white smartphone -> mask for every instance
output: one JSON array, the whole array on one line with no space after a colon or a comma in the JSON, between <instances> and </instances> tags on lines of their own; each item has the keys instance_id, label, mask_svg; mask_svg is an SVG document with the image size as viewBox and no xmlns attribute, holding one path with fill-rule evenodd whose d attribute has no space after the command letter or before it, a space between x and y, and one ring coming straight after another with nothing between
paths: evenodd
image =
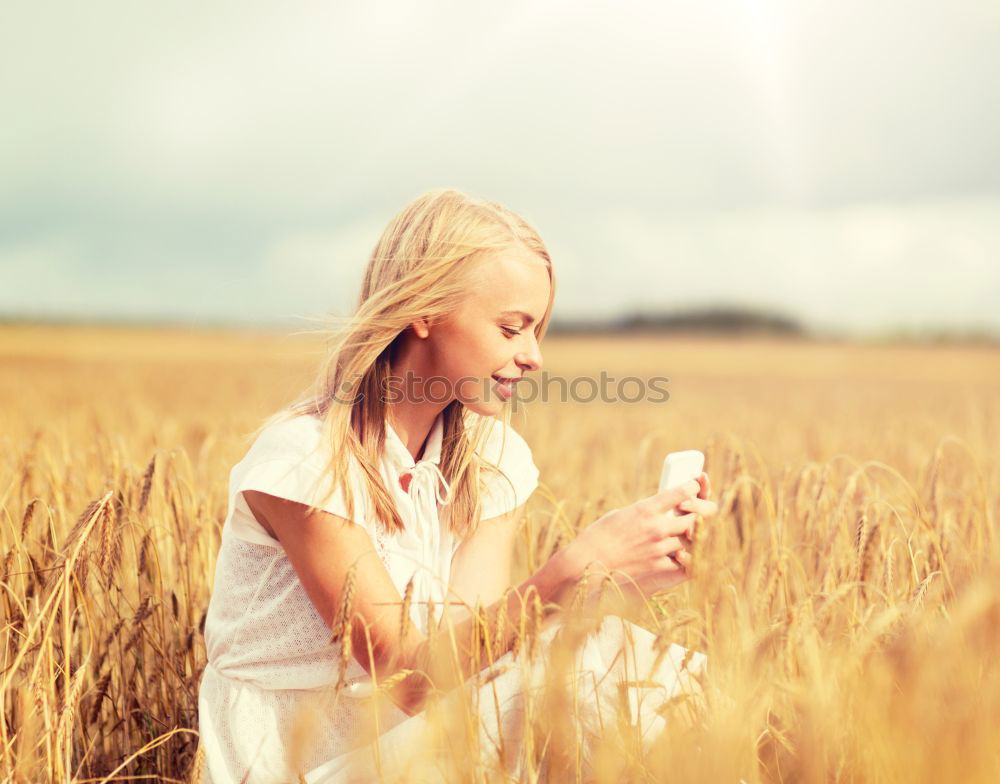
<instances>
[{"instance_id":1,"label":"white smartphone","mask_svg":"<svg viewBox=\"0 0 1000 784\"><path fill-rule=\"evenodd\" d=\"M703 471L705 459L704 454L698 450L685 450L668 454L664 460L659 486L660 491L679 485L690 479L696 479ZM677 513L671 510L672 515Z\"/></svg>"}]
</instances>

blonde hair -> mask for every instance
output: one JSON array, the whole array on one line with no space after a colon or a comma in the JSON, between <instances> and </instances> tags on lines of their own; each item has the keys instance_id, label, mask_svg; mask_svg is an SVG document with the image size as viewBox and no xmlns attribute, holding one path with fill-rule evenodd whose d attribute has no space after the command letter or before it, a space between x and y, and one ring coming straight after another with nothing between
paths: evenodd
<instances>
[{"instance_id":1,"label":"blonde hair","mask_svg":"<svg viewBox=\"0 0 1000 784\"><path fill-rule=\"evenodd\" d=\"M350 520L356 519L350 469L352 462L361 469L362 485L372 506L366 511L391 532L402 532L405 526L377 467L386 439L387 404L383 397L390 371L390 358L399 336L417 319L437 320L452 313L469 292L468 273L482 256L504 250L525 249L543 259L550 275L550 294L544 316L533 327L540 342L549 325L556 285L550 255L536 230L523 218L498 203L475 198L451 188L427 191L410 202L387 224L368 261L356 310L331 336L331 348L309 393L268 419L256 433L277 421L308 414L322 418L324 437L333 449L326 471L331 477L330 492L313 509L325 504L338 487L342 487ZM466 408L459 399L444 408L440 469L450 488L448 526L457 536L465 536L479 524L483 473L499 473L499 468L478 455L494 422ZM505 432L510 419L510 406L504 406L502 418Z\"/></svg>"}]
</instances>

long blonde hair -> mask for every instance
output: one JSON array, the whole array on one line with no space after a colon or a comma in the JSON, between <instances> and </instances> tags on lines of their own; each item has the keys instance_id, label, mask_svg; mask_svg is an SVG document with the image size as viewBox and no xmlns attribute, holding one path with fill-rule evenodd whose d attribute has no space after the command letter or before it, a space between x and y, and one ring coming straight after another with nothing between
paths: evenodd
<instances>
[{"instance_id":1,"label":"long blonde hair","mask_svg":"<svg viewBox=\"0 0 1000 784\"><path fill-rule=\"evenodd\" d=\"M556 283L549 254L537 231L523 218L498 203L475 198L460 191L450 188L427 191L408 203L388 224L369 257L355 313L331 333L331 347L309 392L267 420L256 434L275 422L305 414L322 418L324 437L333 450L326 470L331 479L329 494L312 508L323 506L339 486L343 491L350 519L356 519L350 469L352 462L361 469L362 485L372 505L366 511L390 531L400 533L405 526L378 469L386 435L387 404L383 397L394 346L409 324L423 317L433 321L452 313L469 292L468 273L483 255L515 248L526 249L544 260L549 273L550 295L544 316L533 326L537 340L542 341L550 320ZM466 408L458 399L444 409L440 470L451 488L447 524L456 536L465 536L478 525L481 509L480 494L485 473L499 473L498 467L478 455L494 422ZM510 406L504 406L502 418L505 432L510 419Z\"/></svg>"}]
</instances>

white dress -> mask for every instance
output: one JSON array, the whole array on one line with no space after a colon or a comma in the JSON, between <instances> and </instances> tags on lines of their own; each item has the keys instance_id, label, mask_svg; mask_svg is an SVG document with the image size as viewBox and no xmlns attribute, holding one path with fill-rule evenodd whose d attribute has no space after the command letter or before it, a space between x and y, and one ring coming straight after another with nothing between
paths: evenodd
<instances>
[{"instance_id":1,"label":"white dress","mask_svg":"<svg viewBox=\"0 0 1000 784\"><path fill-rule=\"evenodd\" d=\"M199 688L199 733L205 757L204 784L296 781L299 769L309 784L371 781L401 761L427 723L427 711L411 717L393 704L380 710L378 748L359 739L372 721L369 705L370 676L354 657L345 672L348 685L331 710L328 696L339 675L340 646L309 599L281 545L259 525L243 499L243 490L256 490L308 504L320 499L328 487L324 469L329 454L318 417L301 416L266 427L230 474L228 507L205 626L207 664ZM428 634L427 599L434 599L436 622L444 608L452 559L460 542L441 521L449 490L438 468L443 430L439 415L417 463L390 425L380 469L407 530L391 535L365 519L363 495L357 476L351 477L356 500L354 521L367 530L400 596L413 578L411 618L423 635ZM586 730L598 733L620 679L648 680L658 687L634 686L627 689L633 719L648 742L663 725L655 707L684 687L688 673L695 673L706 664L701 654L687 655L686 672L679 672L686 650L673 644L658 663L651 632L611 615L580 648L576 668L582 676L579 707ZM479 738L483 749L498 749L503 738L505 768L518 769L519 734L524 724L524 692L538 686L545 675L538 661L528 662L522 650L516 667L510 651L492 666L500 675L477 691L471 677L464 687L477 705L484 699ZM537 486L539 476L527 445L517 432L496 420L481 455L499 466L511 482L493 481L484 494L482 520L503 514L524 503ZM339 488L322 508L347 518L343 492ZM306 748L298 760L290 760L289 747ZM560 626L546 628L541 641L550 641ZM403 491L399 477L410 472L409 490ZM294 743L307 727L308 744ZM457 688L450 699L462 698Z\"/></svg>"}]
</instances>

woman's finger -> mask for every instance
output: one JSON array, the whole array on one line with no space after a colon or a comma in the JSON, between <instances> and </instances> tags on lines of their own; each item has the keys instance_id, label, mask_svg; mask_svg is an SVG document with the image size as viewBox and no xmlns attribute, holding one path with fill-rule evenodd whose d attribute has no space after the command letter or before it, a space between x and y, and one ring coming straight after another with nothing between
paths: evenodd
<instances>
[{"instance_id":1,"label":"woman's finger","mask_svg":"<svg viewBox=\"0 0 1000 784\"><path fill-rule=\"evenodd\" d=\"M683 534L679 534L676 536L672 536L664 540L663 543L664 553L668 555L673 555L680 551L684 550L687 545L682 539Z\"/></svg>"},{"instance_id":2,"label":"woman's finger","mask_svg":"<svg viewBox=\"0 0 1000 784\"><path fill-rule=\"evenodd\" d=\"M717 504L712 500L700 498L690 498L680 503L677 508L684 512L689 512L704 516L710 516L716 514L718 510Z\"/></svg>"},{"instance_id":3,"label":"woman's finger","mask_svg":"<svg viewBox=\"0 0 1000 784\"><path fill-rule=\"evenodd\" d=\"M698 479L701 489L697 495L700 498L706 499L710 497L711 493L711 485L709 476L707 472L703 472L699 475Z\"/></svg>"},{"instance_id":4,"label":"woman's finger","mask_svg":"<svg viewBox=\"0 0 1000 784\"><path fill-rule=\"evenodd\" d=\"M671 536L678 536L688 529L696 522L697 517L696 513L676 514L663 518L663 523L660 530L664 537Z\"/></svg>"},{"instance_id":5,"label":"woman's finger","mask_svg":"<svg viewBox=\"0 0 1000 784\"><path fill-rule=\"evenodd\" d=\"M684 482L679 485L664 488L654 495L637 502L636 506L642 506L656 514L670 513L681 501L695 497L700 490L701 485L695 478Z\"/></svg>"}]
</instances>

